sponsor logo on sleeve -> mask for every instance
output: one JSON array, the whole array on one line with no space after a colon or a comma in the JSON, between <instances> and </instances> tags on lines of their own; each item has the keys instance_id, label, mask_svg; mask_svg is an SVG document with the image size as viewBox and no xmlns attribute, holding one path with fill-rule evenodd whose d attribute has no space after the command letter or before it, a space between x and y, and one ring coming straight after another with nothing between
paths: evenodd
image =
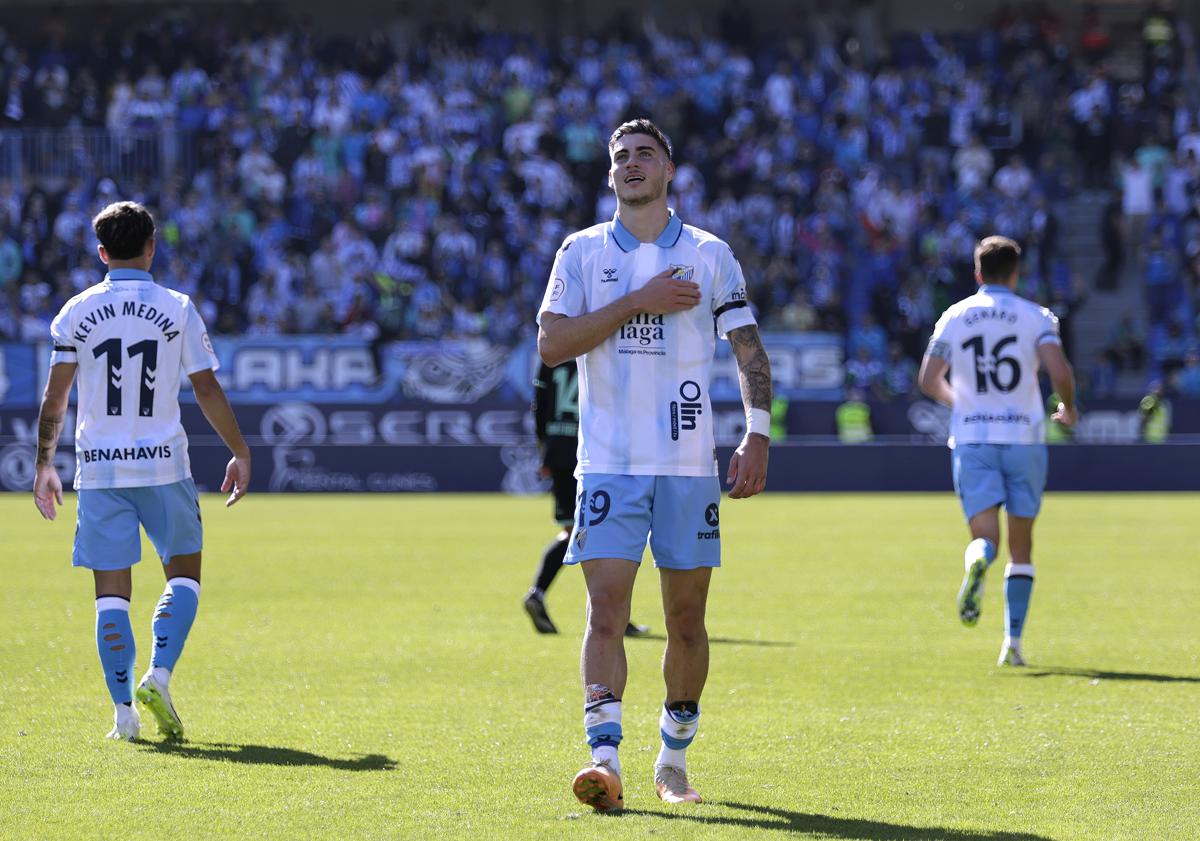
<instances>
[{"instance_id":1,"label":"sponsor logo on sleeve","mask_svg":"<svg viewBox=\"0 0 1200 841\"><path fill-rule=\"evenodd\" d=\"M559 300L565 292L565 282L560 278L554 278L549 300L552 302Z\"/></svg>"}]
</instances>

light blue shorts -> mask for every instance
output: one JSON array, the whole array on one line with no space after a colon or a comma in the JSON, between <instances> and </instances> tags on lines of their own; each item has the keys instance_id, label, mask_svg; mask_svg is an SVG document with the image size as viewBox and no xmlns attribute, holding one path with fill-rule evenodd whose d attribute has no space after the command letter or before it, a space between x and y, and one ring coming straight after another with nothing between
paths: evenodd
<instances>
[{"instance_id":1,"label":"light blue shorts","mask_svg":"<svg viewBox=\"0 0 1200 841\"><path fill-rule=\"evenodd\" d=\"M197 493L192 478L162 486L82 490L78 492L77 521L72 564L94 570L116 570L128 568L140 561L141 545L139 523L144 529L165 565L175 556L197 553L202 550L202 526Z\"/></svg>"},{"instance_id":2,"label":"light blue shorts","mask_svg":"<svg viewBox=\"0 0 1200 841\"><path fill-rule=\"evenodd\" d=\"M1020 517L1033 519L1039 511L1047 475L1047 447L1040 444L959 444L953 451L953 474L954 486L968 520L990 507L1003 504L1010 514Z\"/></svg>"},{"instance_id":3,"label":"light blue shorts","mask_svg":"<svg viewBox=\"0 0 1200 841\"><path fill-rule=\"evenodd\" d=\"M717 477L646 476L609 474L586 474L578 481L575 519L565 563L572 564L599 558L620 558L640 563L648 537L655 567L682 570L720 566L719 504L721 491Z\"/></svg>"}]
</instances>

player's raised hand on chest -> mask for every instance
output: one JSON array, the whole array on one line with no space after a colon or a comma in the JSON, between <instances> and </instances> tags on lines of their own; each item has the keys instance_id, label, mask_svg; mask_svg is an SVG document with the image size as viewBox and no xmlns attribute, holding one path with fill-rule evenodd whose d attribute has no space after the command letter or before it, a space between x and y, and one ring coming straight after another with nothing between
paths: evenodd
<instances>
[{"instance_id":1,"label":"player's raised hand on chest","mask_svg":"<svg viewBox=\"0 0 1200 841\"><path fill-rule=\"evenodd\" d=\"M686 281L674 277L675 269L669 268L652 277L644 286L632 293L640 311L655 314L667 314L689 310L701 302L700 286L692 281Z\"/></svg>"}]
</instances>

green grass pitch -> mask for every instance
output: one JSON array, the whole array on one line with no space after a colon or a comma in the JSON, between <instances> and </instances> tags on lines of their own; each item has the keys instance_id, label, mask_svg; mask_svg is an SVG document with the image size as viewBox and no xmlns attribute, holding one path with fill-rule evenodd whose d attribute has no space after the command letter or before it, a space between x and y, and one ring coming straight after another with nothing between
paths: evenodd
<instances>
[{"instance_id":1,"label":"green grass pitch","mask_svg":"<svg viewBox=\"0 0 1200 841\"><path fill-rule=\"evenodd\" d=\"M230 510L205 497L206 555L201 611L172 685L189 741L164 745L146 718L140 744L106 742L112 711L96 661L91 575L69 567L75 498L55 523L41 522L28 495L0 495L0 836L6 839L107 838L721 839L803 837L846 839L1179 839L1200 837L1200 653L1197 495L1049 495L1035 536L1038 577L1024 646L1032 667L1008 671L994 666L1002 635L1002 558L990 573L980 626L963 629L953 609L967 537L952 495L769 495L723 505L724 569L716 573L709 610L712 662L699 735L689 754L692 779L708 803L668 808L654 797L651 779L661 695L661 639L630 641L623 758L627 812L616 817L596 816L573 801L569 780L586 760L577 661L583 621L583 588L578 570L565 569L548 599L560 636L535 636L519 604L552 531L549 499L488 496L250 496ZM136 571L132 621L139 635L138 675L148 663L150 614L163 583L149 545ZM662 630L656 574L647 564L637 586L633 617Z\"/></svg>"}]
</instances>

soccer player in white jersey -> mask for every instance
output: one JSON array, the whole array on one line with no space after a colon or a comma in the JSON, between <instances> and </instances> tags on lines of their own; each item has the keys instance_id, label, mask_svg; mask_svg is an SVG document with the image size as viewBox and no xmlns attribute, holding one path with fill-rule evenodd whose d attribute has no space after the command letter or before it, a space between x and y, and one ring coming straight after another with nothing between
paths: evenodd
<instances>
[{"instance_id":1,"label":"soccer player in white jersey","mask_svg":"<svg viewBox=\"0 0 1200 841\"><path fill-rule=\"evenodd\" d=\"M49 377L40 410L34 500L42 516L53 521L62 502L62 485L53 463L73 381L79 375L75 442L78 501L73 565L93 570L97 611L96 634L100 662L115 709L115 724L108 738L133 740L140 735L140 720L132 704L134 695L148 709L167 738L182 738L183 729L167 687L196 614L200 589L202 530L197 492L192 480L178 397L181 376L188 375L203 413L232 452L222 487L230 506L244 495L250 482L250 454L228 402L213 373L219 365L201 318L188 296L157 285L149 272L155 252L155 226L151 214L138 203L120 202L108 206L92 220L100 258L109 268L104 280L69 300L51 324L53 347ZM162 559L167 582L152 619L153 646L149 668L134 693L131 682L136 647L129 619L132 565L140 561L140 523Z\"/></svg>"},{"instance_id":2,"label":"soccer player in white jersey","mask_svg":"<svg viewBox=\"0 0 1200 841\"><path fill-rule=\"evenodd\" d=\"M978 292L948 308L936 324L919 375L919 386L926 395L950 407L953 478L972 536L964 554L965 574L958 596L958 612L964 625L975 626L979 617L986 570L996 557L1000 531L999 506L1005 506L1010 561L1005 570L1005 635L999 660L1000 665L1024 666L1021 639L1033 588L1032 533L1045 485L1048 461L1044 434L1046 418L1038 381L1038 368L1045 369L1061 402L1050 420L1070 426L1075 423L1074 378L1059 338L1057 318L1048 310L1015 294L1019 274L1020 248L1012 239L996 236L983 239L974 252Z\"/></svg>"},{"instance_id":3,"label":"soccer player in white jersey","mask_svg":"<svg viewBox=\"0 0 1200 841\"><path fill-rule=\"evenodd\" d=\"M771 394L770 367L747 298L742 271L729 247L714 235L684 224L667 206L667 186L674 174L670 141L650 120L638 119L620 125L609 138L609 181L619 205L614 219L568 236L558 253L539 314L538 352L549 366L578 356L580 429L576 512L566 564L582 563L588 595L587 627L581 656L585 729L593 760L572 781L576 797L601 812L624 806L617 747L622 739L621 701L628 673L622 634L629 619L632 589L647 540L659 571L668 640L662 666L667 690L659 721L662 744L655 766L655 792L666 802L700 802L686 775L685 752L695 735L709 660L705 610L712 569L720 564L719 484L708 390L717 336L728 339L736 356L748 430L729 464L730 498L747 498L764 490L767 472Z\"/></svg>"}]
</instances>

